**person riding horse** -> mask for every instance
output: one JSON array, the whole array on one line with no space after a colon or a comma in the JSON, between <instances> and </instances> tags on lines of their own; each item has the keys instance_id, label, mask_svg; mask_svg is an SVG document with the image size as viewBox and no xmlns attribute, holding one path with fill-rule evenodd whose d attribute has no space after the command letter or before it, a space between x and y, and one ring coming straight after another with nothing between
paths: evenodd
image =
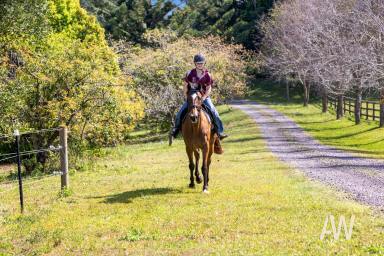
<instances>
[{"instance_id":1,"label":"person riding horse","mask_svg":"<svg viewBox=\"0 0 384 256\"><path fill-rule=\"evenodd\" d=\"M194 56L194 60L195 68L187 72L183 80L185 81L184 86L184 95L186 99L189 93L199 91L202 95L203 104L208 108L212 115L215 129L220 139L221 140L229 136L224 133L224 129L223 124L218 113L209 96L211 92L213 81L212 76L204 66L205 64L205 58L202 54L198 54ZM171 134L173 138L176 138L178 134L181 129L182 119L182 115L187 111L188 105L186 100L176 115L175 125L173 129Z\"/></svg>"}]
</instances>

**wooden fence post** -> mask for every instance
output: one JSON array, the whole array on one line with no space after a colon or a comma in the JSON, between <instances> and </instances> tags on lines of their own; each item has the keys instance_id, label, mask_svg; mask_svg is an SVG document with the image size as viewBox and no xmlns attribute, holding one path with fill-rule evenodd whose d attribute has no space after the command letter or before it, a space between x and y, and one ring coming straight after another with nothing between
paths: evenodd
<instances>
[{"instance_id":1,"label":"wooden fence post","mask_svg":"<svg viewBox=\"0 0 384 256\"><path fill-rule=\"evenodd\" d=\"M67 136L67 127L63 126L60 130L59 135L60 133L60 141L61 149L60 153L61 169L61 189L64 189L69 187L68 161L68 155Z\"/></svg>"}]
</instances>

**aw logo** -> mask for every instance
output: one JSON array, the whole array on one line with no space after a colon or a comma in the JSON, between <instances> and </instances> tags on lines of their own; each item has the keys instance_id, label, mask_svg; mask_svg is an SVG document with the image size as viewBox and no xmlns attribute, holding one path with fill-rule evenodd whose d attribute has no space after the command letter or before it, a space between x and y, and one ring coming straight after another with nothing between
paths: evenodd
<instances>
[{"instance_id":1,"label":"aw logo","mask_svg":"<svg viewBox=\"0 0 384 256\"><path fill-rule=\"evenodd\" d=\"M344 228L345 238L346 240L350 240L352 235L353 225L354 225L355 217L356 216L352 215L350 221L349 228L347 228L347 224L344 216L342 214L340 217L338 225L338 229L336 231L335 219L333 215L328 215L326 217L322 232L320 236L320 240L323 240L326 235L332 235L333 233L333 239L338 240L340 236L342 228ZM331 229L329 230L327 229L329 221L331 224Z\"/></svg>"}]
</instances>

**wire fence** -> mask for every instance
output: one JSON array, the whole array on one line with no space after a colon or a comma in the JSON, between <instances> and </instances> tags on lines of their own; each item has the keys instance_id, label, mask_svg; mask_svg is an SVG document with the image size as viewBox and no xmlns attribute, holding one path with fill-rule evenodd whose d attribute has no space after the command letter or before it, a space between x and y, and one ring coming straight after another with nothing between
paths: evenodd
<instances>
[{"instance_id":1,"label":"wire fence","mask_svg":"<svg viewBox=\"0 0 384 256\"><path fill-rule=\"evenodd\" d=\"M39 176L26 178L23 179L23 185L26 185L30 187L33 185L37 184L40 182L48 180L46 179L48 178L56 176L61 176L62 174L62 172L53 172L52 174ZM5 188L0 191L0 195L6 194L7 193L18 188L18 180L16 179L14 180L0 183L0 190L2 186L9 185L7 186L11 185L11 188Z\"/></svg>"},{"instance_id":2,"label":"wire fence","mask_svg":"<svg viewBox=\"0 0 384 256\"><path fill-rule=\"evenodd\" d=\"M21 212L23 213L24 205L23 188L23 184L29 186L47 180L48 177L61 175L61 188L63 189L68 187L68 162L67 139L67 127L61 127L59 128L54 128L31 131L20 132L16 130L13 135L0 134L0 138L15 139L15 144L16 152L0 154L0 164L14 160L17 165L18 172L17 179L7 180L0 182L0 195L7 193L19 187L19 189ZM41 175L33 177L22 177L22 161L22 157L43 153L47 153L50 152L60 152L60 171L55 171L47 175ZM30 150L20 151L20 140L21 136L51 132L55 132L58 131L60 144L56 146L50 144L49 147ZM7 185L7 189L3 187Z\"/></svg>"}]
</instances>

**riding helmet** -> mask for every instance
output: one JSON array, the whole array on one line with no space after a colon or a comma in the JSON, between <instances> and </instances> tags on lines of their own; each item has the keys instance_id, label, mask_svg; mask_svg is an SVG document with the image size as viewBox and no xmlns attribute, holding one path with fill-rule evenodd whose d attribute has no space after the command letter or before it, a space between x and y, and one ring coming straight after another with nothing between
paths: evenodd
<instances>
[{"instance_id":1,"label":"riding helmet","mask_svg":"<svg viewBox=\"0 0 384 256\"><path fill-rule=\"evenodd\" d=\"M194 62L197 63L204 63L205 61L205 57L201 54L196 54L194 57Z\"/></svg>"}]
</instances>

